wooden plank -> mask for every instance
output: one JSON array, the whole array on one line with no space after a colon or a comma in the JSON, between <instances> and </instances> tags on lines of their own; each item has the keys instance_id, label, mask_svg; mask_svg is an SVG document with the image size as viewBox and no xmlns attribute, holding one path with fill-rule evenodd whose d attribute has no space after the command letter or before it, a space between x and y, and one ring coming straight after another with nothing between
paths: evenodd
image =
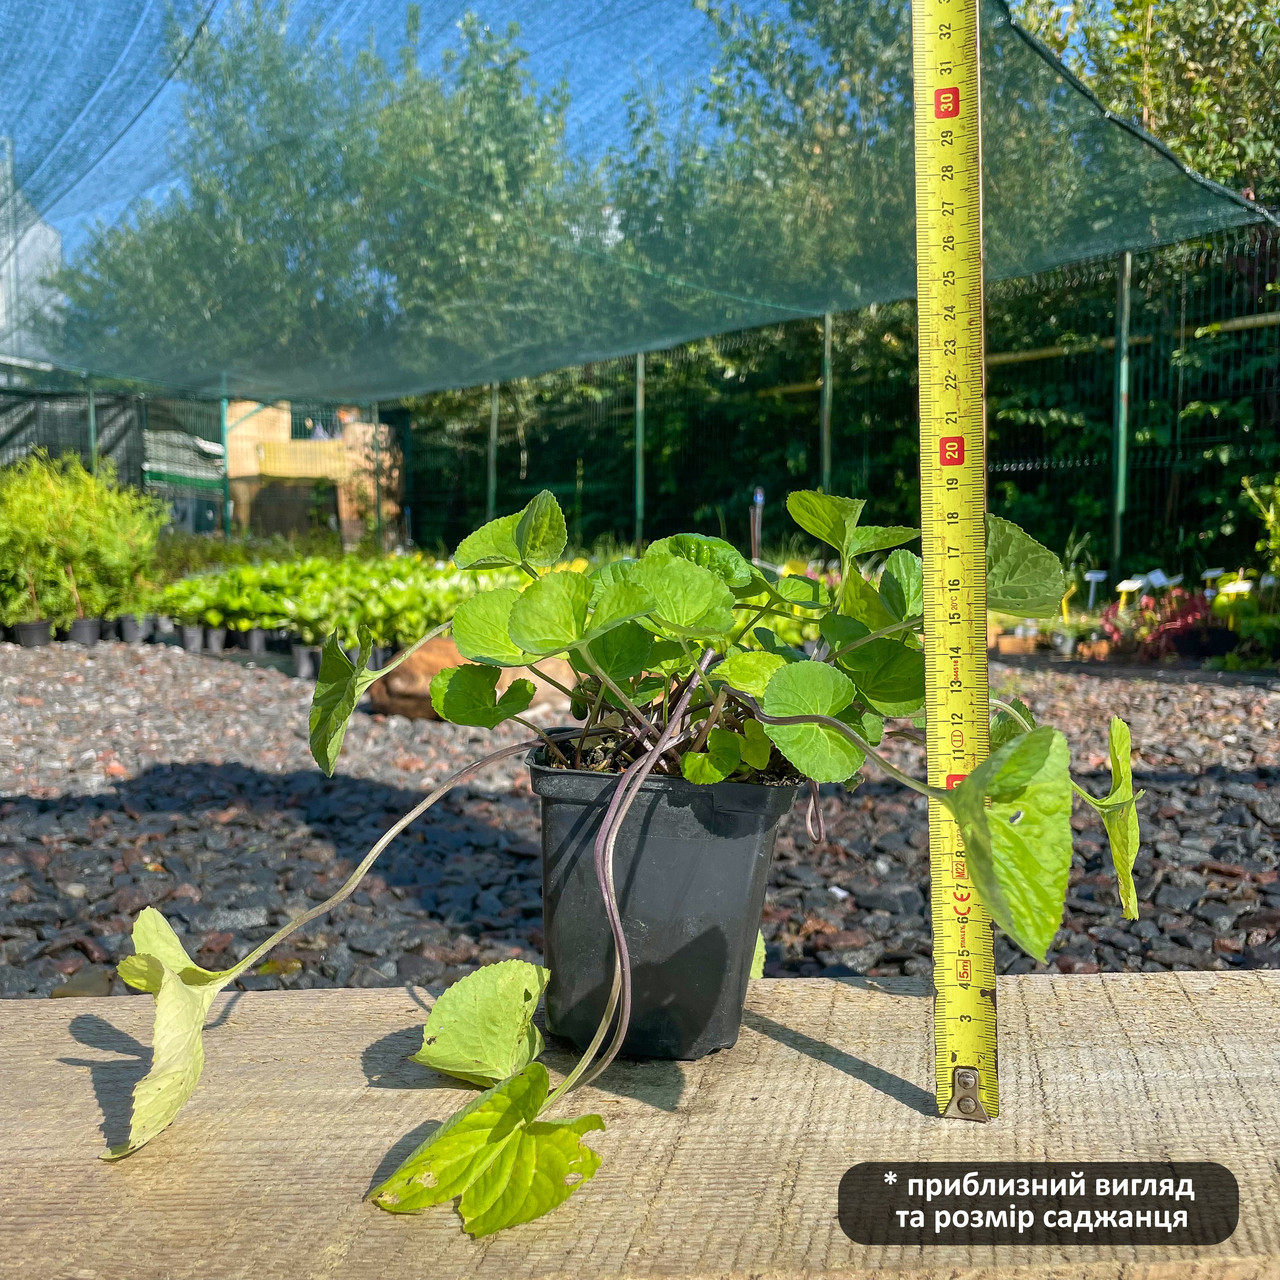
<instances>
[{"instance_id":1,"label":"wooden plank","mask_svg":"<svg viewBox=\"0 0 1280 1280\"><path fill-rule=\"evenodd\" d=\"M1280 1275L1280 1074L1276 1068L1280 973L1215 973L1003 978L1000 983L1004 1112L991 1126L941 1121L932 1114L929 1003L914 980L785 980L754 982L738 1047L696 1063L620 1064L577 1099L574 1111L599 1110L609 1129L590 1138L605 1159L596 1180L549 1217L480 1242L467 1238L447 1206L410 1218L390 1217L360 1198L468 1094L404 1059L418 1046L427 997L405 990L241 994L222 998L206 1036L208 1063L199 1090L170 1130L120 1165L97 1161L105 1133L116 1141L127 1121L127 1094L146 1064L152 1005L149 998L5 1002L0 1008L4 1106L0 1113L0 1274L66 1280L209 1280L408 1276L506 1278L868 1276L882 1271L916 1280L1006 1277L1231 1280ZM835 1222L836 1185L848 1166L865 1160L1049 1160L1215 1159L1233 1169L1241 1188L1241 1222L1232 1239L1214 1248L937 1248L921 1251L854 1246ZM551 1053L549 1066L565 1069L568 1055Z\"/></svg>"}]
</instances>

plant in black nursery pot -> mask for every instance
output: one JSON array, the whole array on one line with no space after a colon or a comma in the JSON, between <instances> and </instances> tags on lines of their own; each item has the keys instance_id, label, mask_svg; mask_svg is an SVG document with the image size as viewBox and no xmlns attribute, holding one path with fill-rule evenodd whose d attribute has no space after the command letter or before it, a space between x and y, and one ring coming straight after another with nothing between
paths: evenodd
<instances>
[{"instance_id":1,"label":"plant in black nursery pot","mask_svg":"<svg viewBox=\"0 0 1280 1280\"><path fill-rule=\"evenodd\" d=\"M127 1155L165 1128L196 1084L202 1063L201 1028L212 997L289 934L349 895L392 839L457 783L492 762L524 753L543 811L543 882L547 968L513 960L483 968L446 990L430 1011L417 1061L483 1090L432 1134L370 1197L385 1210L408 1213L458 1198L464 1228L478 1236L543 1215L593 1176L601 1160L582 1135L605 1126L599 1116L548 1119L568 1093L598 1077L618 1055L689 1058L734 1045L750 975L759 973L763 951L758 929L777 824L801 791L808 792L810 830L820 827L819 784L854 785L866 762L949 809L961 829L971 876L998 926L1028 953L1043 960L1061 920L1072 853L1070 819L1073 793L1095 808L1107 830L1126 915L1137 915L1131 869L1139 840L1127 726L1111 720L1112 790L1093 798L1070 778L1067 741L1055 727L1037 725L1024 704L991 702L991 756L950 791L907 775L879 750L887 732L911 735L924 723L923 567L905 546L920 536L914 528L864 525L862 500L793 492L787 507L800 528L838 550L842 570L835 582L774 575L720 539L685 533L654 542L639 559L603 563L588 574L561 567L567 528L555 499L544 491L521 511L486 524L457 547L458 567L517 569L522 584L478 592L418 644L448 629L467 664L439 672L430 690L437 713L456 724L492 728L510 719L530 728L531 738L479 760L444 780L380 839L336 895L297 918L230 970L213 973L195 967L158 911L144 910L133 929L136 954L119 967L124 980L156 995L156 1061L135 1092L131 1139L108 1156ZM1061 604L1064 574L1056 557L1014 525L991 516L987 529L989 607L1022 617L1051 617ZM324 649L310 720L312 753L332 773L350 716L366 688L410 653L373 672L367 632L354 663L332 637ZM564 690L577 724L544 732L523 718L536 692L524 678L497 692L501 667L531 668L551 657L566 658L574 674ZM553 1091L532 1017L545 990L548 1029L575 1042L582 1057ZM800 616L817 639L812 654L792 647L776 633ZM876 585L864 578L858 558L888 552Z\"/></svg>"}]
</instances>

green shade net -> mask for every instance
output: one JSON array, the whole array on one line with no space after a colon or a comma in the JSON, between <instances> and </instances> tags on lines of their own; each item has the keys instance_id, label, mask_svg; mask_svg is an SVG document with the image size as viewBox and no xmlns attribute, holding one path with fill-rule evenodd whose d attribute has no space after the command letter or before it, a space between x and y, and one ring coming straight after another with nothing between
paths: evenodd
<instances>
[{"instance_id":1,"label":"green shade net","mask_svg":"<svg viewBox=\"0 0 1280 1280\"><path fill-rule=\"evenodd\" d=\"M0 86L0 246L4 260L0 356L211 395L367 400L506 379L732 330L912 296L915 287L910 6L897 1L501 0L409 6L384 0L305 0L289 8L230 0L174 11L155 0L44 0L4 7L0 37L12 70ZM1266 217L1235 195L1193 176L1147 136L1112 118L1013 21L1001 0L982 0L987 271L990 278L1016 277L1119 249L1147 247Z\"/></svg>"}]
</instances>

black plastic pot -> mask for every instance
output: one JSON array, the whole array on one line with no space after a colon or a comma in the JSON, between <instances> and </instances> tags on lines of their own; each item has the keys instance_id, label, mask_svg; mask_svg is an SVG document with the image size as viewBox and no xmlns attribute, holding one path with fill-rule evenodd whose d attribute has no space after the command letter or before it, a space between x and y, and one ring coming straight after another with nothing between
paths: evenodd
<instances>
[{"instance_id":1,"label":"black plastic pot","mask_svg":"<svg viewBox=\"0 0 1280 1280\"><path fill-rule=\"evenodd\" d=\"M314 679L318 677L321 651L319 647L306 645L299 643L294 643L291 647L295 674L298 678L307 679Z\"/></svg>"},{"instance_id":2,"label":"black plastic pot","mask_svg":"<svg viewBox=\"0 0 1280 1280\"><path fill-rule=\"evenodd\" d=\"M240 633L240 640L241 646L254 656L261 656L265 654L267 649L267 632L260 628L252 628Z\"/></svg>"},{"instance_id":3,"label":"black plastic pot","mask_svg":"<svg viewBox=\"0 0 1280 1280\"><path fill-rule=\"evenodd\" d=\"M1197 627L1174 633L1172 637L1173 647L1179 656L1195 659L1215 657L1223 657L1234 650L1240 639L1239 634L1224 627Z\"/></svg>"},{"instance_id":4,"label":"black plastic pot","mask_svg":"<svg viewBox=\"0 0 1280 1280\"><path fill-rule=\"evenodd\" d=\"M181 647L188 652L198 653L202 651L204 638L204 628L199 625L193 625L181 624L180 629Z\"/></svg>"},{"instance_id":5,"label":"black plastic pot","mask_svg":"<svg viewBox=\"0 0 1280 1280\"><path fill-rule=\"evenodd\" d=\"M13 629L16 642L22 647L30 648L41 647L49 644L52 639L52 624L48 621L35 621L15 624Z\"/></svg>"},{"instance_id":6,"label":"black plastic pot","mask_svg":"<svg viewBox=\"0 0 1280 1280\"><path fill-rule=\"evenodd\" d=\"M205 629L204 638L205 648L212 653L221 653L225 648L227 632L227 628L210 626Z\"/></svg>"},{"instance_id":7,"label":"black plastic pot","mask_svg":"<svg viewBox=\"0 0 1280 1280\"><path fill-rule=\"evenodd\" d=\"M152 616L142 619L132 615L124 615L118 620L121 639L127 644L136 644L145 642L151 634L155 620Z\"/></svg>"},{"instance_id":8,"label":"black plastic pot","mask_svg":"<svg viewBox=\"0 0 1280 1280\"><path fill-rule=\"evenodd\" d=\"M634 985L632 1018L622 1052L629 1057L694 1059L736 1043L778 823L794 802L797 788L725 782L705 787L670 777L648 778L621 827L614 848L614 878L630 953ZM583 1049L596 1031L612 981L614 948L592 862L594 842L618 776L547 768L529 756L532 789L541 797L545 957L552 974L547 992L547 1028Z\"/></svg>"},{"instance_id":9,"label":"black plastic pot","mask_svg":"<svg viewBox=\"0 0 1280 1280\"><path fill-rule=\"evenodd\" d=\"M102 618L77 618L72 621L65 637L69 642L88 646L97 644L102 635Z\"/></svg>"}]
</instances>

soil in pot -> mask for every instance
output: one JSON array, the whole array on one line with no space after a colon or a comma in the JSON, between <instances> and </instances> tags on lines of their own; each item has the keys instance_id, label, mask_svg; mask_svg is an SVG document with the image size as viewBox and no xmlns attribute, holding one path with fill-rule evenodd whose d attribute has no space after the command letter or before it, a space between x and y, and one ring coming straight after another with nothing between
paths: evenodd
<instances>
[{"instance_id":1,"label":"soil in pot","mask_svg":"<svg viewBox=\"0 0 1280 1280\"><path fill-rule=\"evenodd\" d=\"M622 1054L633 1057L693 1059L736 1043L778 824L794 802L797 786L733 783L697 786L679 778L649 776L622 825L615 844L614 875L634 980L633 1011ZM584 1049L597 1029L612 981L614 948L594 868L593 845L618 780L618 775L548 768L529 757L532 788L541 798L545 955L552 976L547 992L547 1028Z\"/></svg>"},{"instance_id":2,"label":"soil in pot","mask_svg":"<svg viewBox=\"0 0 1280 1280\"><path fill-rule=\"evenodd\" d=\"M205 646L210 653L220 653L225 649L227 632L226 627L206 627L204 636Z\"/></svg>"},{"instance_id":3,"label":"soil in pot","mask_svg":"<svg viewBox=\"0 0 1280 1280\"><path fill-rule=\"evenodd\" d=\"M69 642L88 646L96 644L101 637L103 624L102 618L76 618L69 626L66 637Z\"/></svg>"},{"instance_id":4,"label":"soil in pot","mask_svg":"<svg viewBox=\"0 0 1280 1280\"><path fill-rule=\"evenodd\" d=\"M34 621L14 624L13 629L16 642L22 647L31 648L47 646L52 641L52 624L47 621Z\"/></svg>"},{"instance_id":5,"label":"soil in pot","mask_svg":"<svg viewBox=\"0 0 1280 1280\"><path fill-rule=\"evenodd\" d=\"M203 638L204 628L199 625L190 625L182 624L180 628L181 647L188 652L200 653L203 648Z\"/></svg>"}]
</instances>

